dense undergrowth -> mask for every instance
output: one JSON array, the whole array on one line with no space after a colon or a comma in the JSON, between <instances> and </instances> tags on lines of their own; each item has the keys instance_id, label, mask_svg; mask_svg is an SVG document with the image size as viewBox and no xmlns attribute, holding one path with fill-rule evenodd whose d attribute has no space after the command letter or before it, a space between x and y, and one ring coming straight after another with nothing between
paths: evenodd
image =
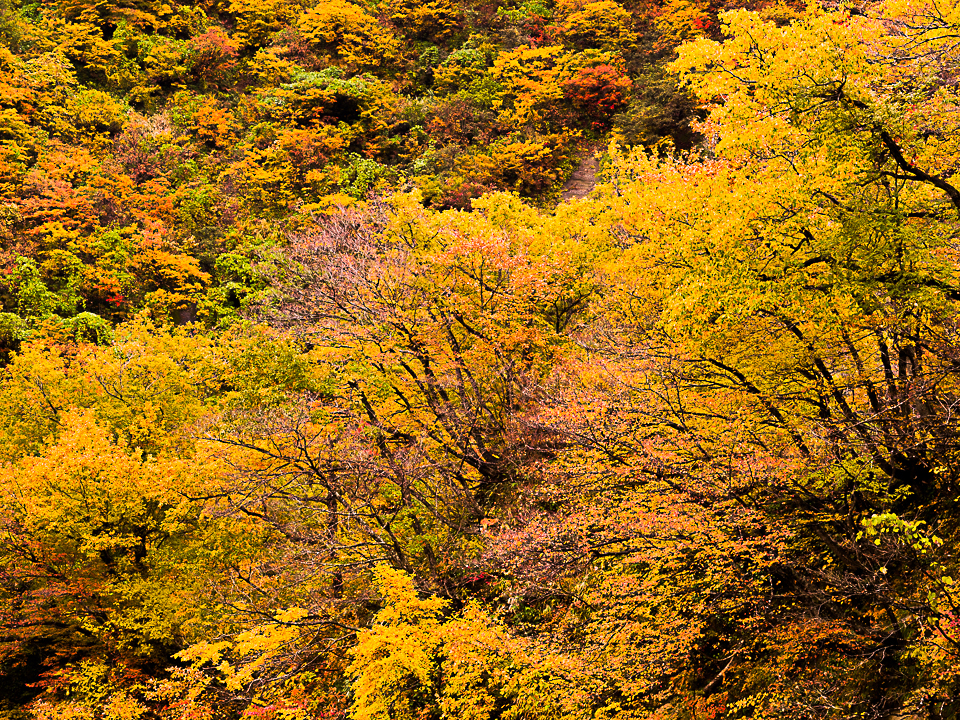
<instances>
[{"instance_id":1,"label":"dense undergrowth","mask_svg":"<svg viewBox=\"0 0 960 720\"><path fill-rule=\"evenodd\" d=\"M65 2L5 4L0 10L2 109L2 196L4 340L8 350L51 314L66 319L87 311L112 324L143 310L216 325L264 286L261 266L290 233L315 223L317 215L376 193L417 190L429 208L469 208L473 198L499 189L549 207L576 164L612 134L631 144L687 149L695 140L696 104L663 69L678 41L716 28L716 7L684 2L626 8L611 0L588 3L464 4L443 0L427 3L277 2ZM65 325L89 335L97 319L83 316ZM770 16L790 17L795 11L777 6Z\"/></svg>"}]
</instances>

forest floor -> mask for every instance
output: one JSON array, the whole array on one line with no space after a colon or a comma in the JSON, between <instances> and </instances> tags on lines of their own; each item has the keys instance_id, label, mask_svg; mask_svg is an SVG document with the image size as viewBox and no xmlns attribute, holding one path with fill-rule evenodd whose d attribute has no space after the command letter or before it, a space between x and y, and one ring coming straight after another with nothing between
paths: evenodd
<instances>
[{"instance_id":1,"label":"forest floor","mask_svg":"<svg viewBox=\"0 0 960 720\"><path fill-rule=\"evenodd\" d=\"M596 154L596 148L590 148L578 167L564 185L561 194L561 202L566 202L584 197L592 191L597 182L596 178L599 168L599 164Z\"/></svg>"}]
</instances>

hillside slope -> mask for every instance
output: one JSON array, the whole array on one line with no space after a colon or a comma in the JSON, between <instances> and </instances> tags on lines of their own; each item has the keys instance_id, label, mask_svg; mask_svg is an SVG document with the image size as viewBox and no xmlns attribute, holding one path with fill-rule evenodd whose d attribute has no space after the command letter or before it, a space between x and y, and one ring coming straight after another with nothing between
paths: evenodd
<instances>
[{"instance_id":1,"label":"hillside slope","mask_svg":"<svg viewBox=\"0 0 960 720\"><path fill-rule=\"evenodd\" d=\"M235 2L225 5L66 3L6 6L2 14L3 363L0 372L0 716L12 720L242 720L618 720L956 718L960 712L959 558L960 238L960 6L899 1L856 8L621 6L611 1L554 5L358 4L337 0L311 5Z\"/></svg>"}]
</instances>

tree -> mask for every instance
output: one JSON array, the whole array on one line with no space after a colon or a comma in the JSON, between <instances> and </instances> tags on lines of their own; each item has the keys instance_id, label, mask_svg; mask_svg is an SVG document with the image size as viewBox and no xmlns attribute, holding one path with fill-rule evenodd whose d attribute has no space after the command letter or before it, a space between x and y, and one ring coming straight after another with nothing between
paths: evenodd
<instances>
[{"instance_id":1,"label":"tree","mask_svg":"<svg viewBox=\"0 0 960 720\"><path fill-rule=\"evenodd\" d=\"M702 701L770 717L878 716L912 711L936 698L949 716L956 664L950 539L957 530L953 516L956 292L953 241L959 207L953 181L956 154L951 127L954 89L920 71L917 57L928 52L949 68L954 52L930 19L911 14L900 21L917 30L901 33L880 19L825 13L782 28L741 10L724 16L731 39L723 43L701 40L683 48L675 67L706 102L720 97L706 126L715 136L715 157L659 161L637 154L615 161L606 195L595 203L601 226L626 246L595 312L604 319L583 339L591 358L571 367L572 389L556 400L554 428L591 450L592 463L577 463L597 484L567 516L582 539L557 554L593 559L592 604L606 609L588 621L615 677L621 656L629 672L613 681L636 708L682 716ZM611 386L619 389L616 414L608 411ZM677 633L662 634L676 612ZM910 83L891 83L891 72Z\"/></svg>"},{"instance_id":2,"label":"tree","mask_svg":"<svg viewBox=\"0 0 960 720\"><path fill-rule=\"evenodd\" d=\"M297 23L300 32L322 59L325 66L338 66L352 73L379 67L385 62L389 64L394 60L397 50L397 43L394 37L371 16L356 5L340 0L321 3L302 14Z\"/></svg>"},{"instance_id":3,"label":"tree","mask_svg":"<svg viewBox=\"0 0 960 720\"><path fill-rule=\"evenodd\" d=\"M226 334L217 347L204 338L165 334L141 322L120 328L108 348L49 338L28 344L3 372L0 389L3 417L0 517L4 531L0 554L0 611L4 619L1 666L19 680L9 688L25 702L42 692L39 702L49 709L72 702L94 687L82 702L88 710L101 710L106 694L146 701L151 684L164 678L175 654L209 632L222 631L229 615L214 610L223 600L217 584L259 558L273 529L253 518L235 518L217 505L229 488L227 468L189 429L214 410L270 401L271 394L309 386L302 362L262 335Z\"/></svg>"}]
</instances>

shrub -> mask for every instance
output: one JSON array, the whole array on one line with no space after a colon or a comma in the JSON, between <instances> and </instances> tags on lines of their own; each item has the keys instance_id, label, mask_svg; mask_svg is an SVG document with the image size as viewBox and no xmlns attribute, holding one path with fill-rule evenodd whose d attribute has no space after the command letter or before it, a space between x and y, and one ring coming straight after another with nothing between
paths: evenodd
<instances>
[{"instance_id":1,"label":"shrub","mask_svg":"<svg viewBox=\"0 0 960 720\"><path fill-rule=\"evenodd\" d=\"M578 49L597 49L619 51L633 47L638 40L633 30L633 19L629 12L612 0L599 0L586 4L567 15L561 26L564 38Z\"/></svg>"},{"instance_id":2,"label":"shrub","mask_svg":"<svg viewBox=\"0 0 960 720\"><path fill-rule=\"evenodd\" d=\"M299 18L298 28L324 66L336 65L351 73L388 67L396 61L399 49L396 38L382 26L378 20L357 6L343 0L326 0Z\"/></svg>"},{"instance_id":3,"label":"shrub","mask_svg":"<svg viewBox=\"0 0 960 720\"><path fill-rule=\"evenodd\" d=\"M463 16L457 5L449 0L431 0L427 2L419 2L415 0L394 0L390 6L390 20L408 36L414 39L440 44L444 44L460 33L463 27Z\"/></svg>"},{"instance_id":4,"label":"shrub","mask_svg":"<svg viewBox=\"0 0 960 720\"><path fill-rule=\"evenodd\" d=\"M219 28L214 28L192 39L188 44L187 59L187 67L193 80L205 88L211 87L222 88L229 85L236 67L238 48Z\"/></svg>"},{"instance_id":5,"label":"shrub","mask_svg":"<svg viewBox=\"0 0 960 720\"><path fill-rule=\"evenodd\" d=\"M604 64L593 67L582 67L574 76L563 83L564 95L578 111L591 121L593 128L598 130L609 127L613 114L626 104L626 98L632 86L631 80L611 65Z\"/></svg>"}]
</instances>

